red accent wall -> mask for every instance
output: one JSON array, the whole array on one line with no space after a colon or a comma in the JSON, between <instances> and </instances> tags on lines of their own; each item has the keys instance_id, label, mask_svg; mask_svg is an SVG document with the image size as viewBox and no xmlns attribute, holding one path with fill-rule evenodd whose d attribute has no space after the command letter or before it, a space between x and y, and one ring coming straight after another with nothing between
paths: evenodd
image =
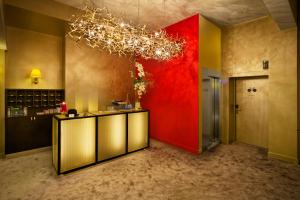
<instances>
[{"instance_id":1,"label":"red accent wall","mask_svg":"<svg viewBox=\"0 0 300 200\"><path fill-rule=\"evenodd\" d=\"M198 76L199 54L198 46L199 42L199 15L195 15L184 20L164 28L171 35L183 37L185 39L186 43L183 55L166 62L159 62L152 60L139 60L143 65L146 71L150 73L154 84L143 97L141 102L143 107L150 109L150 130L152 138L168 143L184 149L193 153L198 153L198 133L198 108L199 104L198 97Z\"/></svg>"}]
</instances>

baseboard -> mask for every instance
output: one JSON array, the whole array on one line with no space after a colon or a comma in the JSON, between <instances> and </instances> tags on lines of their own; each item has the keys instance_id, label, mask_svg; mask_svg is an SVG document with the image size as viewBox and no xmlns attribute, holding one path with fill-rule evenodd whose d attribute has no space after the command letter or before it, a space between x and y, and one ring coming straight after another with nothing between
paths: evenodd
<instances>
[{"instance_id":1,"label":"baseboard","mask_svg":"<svg viewBox=\"0 0 300 200\"><path fill-rule=\"evenodd\" d=\"M199 148L198 150L198 154L201 154L203 152L202 148Z\"/></svg>"},{"instance_id":2,"label":"baseboard","mask_svg":"<svg viewBox=\"0 0 300 200\"><path fill-rule=\"evenodd\" d=\"M199 154L199 150L198 149L194 149L184 145L176 143L177 142L170 141L155 137L151 136L151 138L167 144L174 146L178 148L186 151L193 154Z\"/></svg>"},{"instance_id":3,"label":"baseboard","mask_svg":"<svg viewBox=\"0 0 300 200\"><path fill-rule=\"evenodd\" d=\"M45 147L29 150L20 152L8 154L7 153L4 157L8 159L11 158L21 157L22 156L29 155L41 152L48 151L52 149L52 146L47 146L49 147Z\"/></svg>"},{"instance_id":4,"label":"baseboard","mask_svg":"<svg viewBox=\"0 0 300 200\"><path fill-rule=\"evenodd\" d=\"M299 164L298 159L294 157L287 156L282 154L271 152L269 150L268 155L268 157L284 161L296 164Z\"/></svg>"},{"instance_id":5,"label":"baseboard","mask_svg":"<svg viewBox=\"0 0 300 200\"><path fill-rule=\"evenodd\" d=\"M0 159L4 158L5 156L5 154L4 153L0 153Z\"/></svg>"}]
</instances>

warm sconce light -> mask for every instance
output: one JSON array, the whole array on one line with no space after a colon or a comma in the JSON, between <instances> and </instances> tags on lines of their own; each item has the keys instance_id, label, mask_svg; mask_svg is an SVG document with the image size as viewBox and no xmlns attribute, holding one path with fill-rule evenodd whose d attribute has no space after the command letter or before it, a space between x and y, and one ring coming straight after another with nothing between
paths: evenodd
<instances>
[{"instance_id":1,"label":"warm sconce light","mask_svg":"<svg viewBox=\"0 0 300 200\"><path fill-rule=\"evenodd\" d=\"M32 83L37 84L38 84L39 80L41 77L41 73L39 69L34 69L31 71L31 75Z\"/></svg>"}]
</instances>

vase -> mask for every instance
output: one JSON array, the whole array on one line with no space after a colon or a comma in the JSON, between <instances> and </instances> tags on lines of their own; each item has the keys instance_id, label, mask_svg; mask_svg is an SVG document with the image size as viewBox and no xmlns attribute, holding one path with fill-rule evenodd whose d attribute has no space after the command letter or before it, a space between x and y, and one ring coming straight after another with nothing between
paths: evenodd
<instances>
[{"instance_id":1,"label":"vase","mask_svg":"<svg viewBox=\"0 0 300 200\"><path fill-rule=\"evenodd\" d=\"M141 101L136 101L135 104L135 109L142 109L140 102Z\"/></svg>"}]
</instances>

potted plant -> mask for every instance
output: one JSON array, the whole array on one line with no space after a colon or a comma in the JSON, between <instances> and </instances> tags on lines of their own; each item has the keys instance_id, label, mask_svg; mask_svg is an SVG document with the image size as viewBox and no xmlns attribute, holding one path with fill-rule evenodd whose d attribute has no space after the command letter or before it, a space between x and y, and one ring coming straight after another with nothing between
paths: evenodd
<instances>
[{"instance_id":1,"label":"potted plant","mask_svg":"<svg viewBox=\"0 0 300 200\"><path fill-rule=\"evenodd\" d=\"M140 102L142 95L146 94L147 90L147 86L148 87L150 82L147 78L149 74L148 73L144 71L143 65L141 63L135 62L135 69L136 67L135 73L131 71L130 70L131 76L134 80L133 79L133 84L136 96L135 103L135 109L141 109L141 105Z\"/></svg>"}]
</instances>

